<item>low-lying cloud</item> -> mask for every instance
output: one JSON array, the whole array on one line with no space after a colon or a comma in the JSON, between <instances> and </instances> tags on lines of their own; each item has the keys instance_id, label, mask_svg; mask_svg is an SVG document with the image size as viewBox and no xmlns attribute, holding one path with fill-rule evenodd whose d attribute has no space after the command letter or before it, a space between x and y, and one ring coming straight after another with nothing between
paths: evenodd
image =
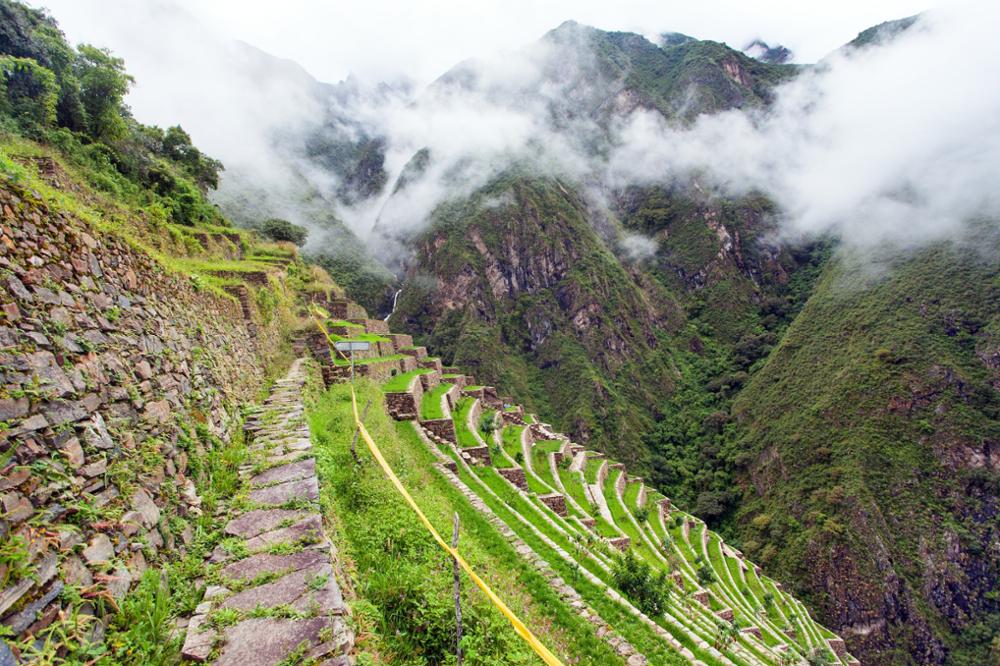
<instances>
[{"instance_id":1,"label":"low-lying cloud","mask_svg":"<svg viewBox=\"0 0 1000 666\"><path fill-rule=\"evenodd\" d=\"M656 113L636 113L621 126L618 147L608 163L609 180L615 184L657 183L692 177L733 194L762 190L777 202L789 234L833 234L849 244L911 246L955 236L969 218L1000 215L1000 189L996 186L1000 165L1000 88L993 84L1000 64L994 29L1000 19L997 5L958 6L924 15L915 25L884 46L834 54L779 89L774 107L762 113L729 112L700 118L691 129L672 129Z\"/></svg>"},{"instance_id":2,"label":"low-lying cloud","mask_svg":"<svg viewBox=\"0 0 1000 666\"><path fill-rule=\"evenodd\" d=\"M126 42L129 62L136 61L144 108L158 108L156 123L182 122L201 146L228 164L223 189L240 180L264 192L259 207L308 225L318 205L299 205L312 195L363 239L376 229L404 236L422 228L438 204L471 193L513 165L577 183L593 201L606 199L609 192L631 185L669 186L694 181L706 192L733 196L762 191L779 205L781 225L789 237L829 234L859 246L912 246L957 235L971 216L1000 216L1000 88L994 84L1000 61L994 33L1000 22L1000 7L987 3L961 3L927 13L916 25L882 46L833 54L780 87L769 109L700 116L693 124L681 126L650 110L634 109L623 82L601 70L581 33L567 31L561 41L543 40L519 51L463 63L433 85L417 90L410 81L388 88L356 80L336 87L318 83L296 65L226 41L169 2L122 6L124 24L138 25L155 17L161 38L146 45ZM320 126L384 139L386 184L382 194L349 205L335 201L342 179L301 152L302 137ZM415 154L425 148L431 157L422 173L396 192L395 183ZM618 243L631 257L646 257L655 244L641 237L622 235ZM103 43L118 50L114 32Z\"/></svg>"}]
</instances>

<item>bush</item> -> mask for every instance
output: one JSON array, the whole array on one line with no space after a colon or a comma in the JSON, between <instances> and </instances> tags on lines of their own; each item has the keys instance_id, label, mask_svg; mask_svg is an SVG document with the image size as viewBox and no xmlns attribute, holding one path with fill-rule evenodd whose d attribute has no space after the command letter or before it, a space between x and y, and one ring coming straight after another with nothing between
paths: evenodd
<instances>
[{"instance_id":1,"label":"bush","mask_svg":"<svg viewBox=\"0 0 1000 666\"><path fill-rule=\"evenodd\" d=\"M308 230L304 227L300 226L279 218L271 218L264 221L261 225L260 230L263 235L271 240L291 242L298 246L304 245L308 236Z\"/></svg>"},{"instance_id":2,"label":"bush","mask_svg":"<svg viewBox=\"0 0 1000 666\"><path fill-rule=\"evenodd\" d=\"M649 564L638 559L632 551L627 551L624 556L616 560L612 566L612 575L616 588L629 599L644 613L652 617L656 617L664 613L669 597L669 588L665 571L654 574Z\"/></svg>"}]
</instances>

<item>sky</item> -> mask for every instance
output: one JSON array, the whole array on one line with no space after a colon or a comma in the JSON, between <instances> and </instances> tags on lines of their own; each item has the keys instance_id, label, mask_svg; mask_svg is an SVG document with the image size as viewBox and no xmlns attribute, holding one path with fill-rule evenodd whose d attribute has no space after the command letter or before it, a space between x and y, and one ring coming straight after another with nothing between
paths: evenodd
<instances>
[{"instance_id":1,"label":"sky","mask_svg":"<svg viewBox=\"0 0 1000 666\"><path fill-rule=\"evenodd\" d=\"M741 47L756 36L791 48L800 62L814 62L873 24L921 12L941 0L845 0L837 2L804 3L799 0L684 0L560 0L556 1L520 0L367 0L360 2L309 0L262 1L258 0L29 0L31 5L49 7L72 41L86 41L108 46L132 62L138 51L161 39L160 18L181 8L221 37L243 40L272 54L298 62L321 81L336 82L352 74L367 79L393 79L403 75L425 84L465 58L518 49L568 19L608 30L627 30L650 36L666 31L676 31ZM145 72L130 66L143 82Z\"/></svg>"},{"instance_id":2,"label":"sky","mask_svg":"<svg viewBox=\"0 0 1000 666\"><path fill-rule=\"evenodd\" d=\"M35 0L49 8L71 41L107 46L123 57L137 82L128 99L139 121L166 126L181 122L198 145L223 161L229 173L280 193L302 172L319 191L336 191L330 175L298 162L288 168L284 146L274 140L325 116L308 92L308 74L331 83L352 75L367 83L406 79L416 84L410 96L388 101L370 93L348 113L386 141L386 165L390 184L417 150L427 147L436 158L426 177L392 205L386 199L393 188L359 206L338 209L338 214L362 238L379 224L418 229L441 201L473 191L509 162L542 147L540 167L579 180L620 187L631 184L665 185L694 177L729 195L763 192L778 204L789 236L832 233L848 241L870 246L924 243L958 235L969 217L1000 215L1000 194L994 184L1000 168L1000 88L993 84L1000 65L994 27L1000 23L1000 3L969 0L896 0L811 3L804 13L801 2L710 0L695 2L469 0L332 2L285 0L280 4L232 0ZM552 128L547 110L565 100L549 78L586 65L587 50L559 54L538 43L539 36L567 20L652 36L672 30L741 47L755 37L793 49L796 62L825 62L777 89L776 100L765 113L734 111L701 117L692 127L669 126L660 116L639 110L620 119L606 164L580 152L588 127ZM834 52L868 26L927 11L918 26L883 47L852 54ZM457 64L471 58L484 87L457 94L423 87ZM236 39L305 67L249 55ZM457 190L453 166L475 165ZM281 215L308 224L308 213L289 210ZM490 82L509 92L500 99L489 95Z\"/></svg>"}]
</instances>

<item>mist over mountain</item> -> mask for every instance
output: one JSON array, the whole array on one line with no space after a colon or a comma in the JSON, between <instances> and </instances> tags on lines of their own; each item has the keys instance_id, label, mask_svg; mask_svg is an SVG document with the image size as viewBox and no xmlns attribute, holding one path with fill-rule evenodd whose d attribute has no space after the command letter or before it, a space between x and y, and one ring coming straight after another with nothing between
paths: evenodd
<instances>
[{"instance_id":1,"label":"mist over mountain","mask_svg":"<svg viewBox=\"0 0 1000 666\"><path fill-rule=\"evenodd\" d=\"M326 268L345 293L443 360L516 397L554 427L622 462L791 586L866 664L984 664L1000 658L1000 287L1000 104L997 6L963 2L865 28L814 63L799 62L790 49L756 37L742 48L658 27L647 35L567 20L520 48L490 55L471 53L426 84L403 75L384 81L363 77L321 82L298 64L224 37L183 10L160 12L164 41L148 48L169 104L208 153L226 165L211 199L225 217L250 229L276 217L308 230L303 256Z\"/></svg>"}]
</instances>

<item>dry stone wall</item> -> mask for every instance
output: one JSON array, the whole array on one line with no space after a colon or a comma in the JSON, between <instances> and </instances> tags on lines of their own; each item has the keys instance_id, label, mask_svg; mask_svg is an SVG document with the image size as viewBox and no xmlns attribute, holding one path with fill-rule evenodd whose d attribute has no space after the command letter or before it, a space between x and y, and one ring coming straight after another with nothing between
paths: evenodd
<instances>
[{"instance_id":1,"label":"dry stone wall","mask_svg":"<svg viewBox=\"0 0 1000 666\"><path fill-rule=\"evenodd\" d=\"M165 273L149 256L65 213L50 210L33 195L4 185L0 190L0 310L0 500L3 506L0 538L7 548L25 552L26 566L5 571L6 588L0 591L0 620L19 637L39 632L60 615L63 586L87 587L121 600L137 577L165 551L182 552L193 536L182 518L201 511L189 462L202 446L185 424L206 434L227 437L235 405L250 400L264 379L264 357L277 346L277 331L248 325L243 303L197 288L189 279ZM100 638L104 624L94 623L94 639ZM94 606L84 605L83 613L96 613Z\"/></svg>"}]
</instances>

